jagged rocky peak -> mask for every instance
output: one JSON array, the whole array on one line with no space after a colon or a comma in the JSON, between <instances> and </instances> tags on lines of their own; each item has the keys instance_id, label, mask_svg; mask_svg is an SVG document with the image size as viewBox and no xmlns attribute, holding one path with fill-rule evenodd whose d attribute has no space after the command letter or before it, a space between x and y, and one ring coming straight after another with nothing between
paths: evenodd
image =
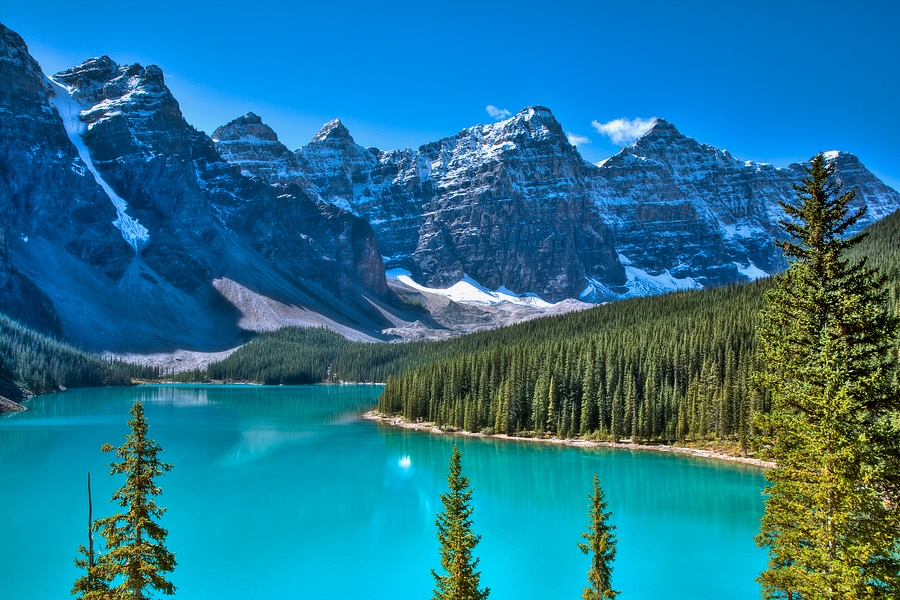
<instances>
[{"instance_id":1,"label":"jagged rocky peak","mask_svg":"<svg viewBox=\"0 0 900 600\"><path fill-rule=\"evenodd\" d=\"M137 63L125 66L119 65L107 55L90 59L74 67L55 74L53 79L71 89L73 97L83 103L95 103L104 100L138 93L171 96L165 85L163 72L157 65L151 65L144 67Z\"/></svg>"},{"instance_id":2,"label":"jagged rocky peak","mask_svg":"<svg viewBox=\"0 0 900 600\"><path fill-rule=\"evenodd\" d=\"M699 146L700 144L693 139L683 134L670 122L663 118L656 118L655 122L648 131L634 141L631 145L622 148L622 153L627 153L639 155L644 155L655 150L665 149L669 145L674 144L682 144L686 143Z\"/></svg>"},{"instance_id":3,"label":"jagged rocky peak","mask_svg":"<svg viewBox=\"0 0 900 600\"><path fill-rule=\"evenodd\" d=\"M239 167L243 175L259 179L267 183L284 183L295 182L306 187L306 177L295 154L280 142L275 131L262 121L261 117L252 112L248 113L216 129L212 135L212 139L220 156L229 163Z\"/></svg>"},{"instance_id":4,"label":"jagged rocky peak","mask_svg":"<svg viewBox=\"0 0 900 600\"><path fill-rule=\"evenodd\" d=\"M95 161L112 161L128 155L147 157L154 155L191 154L191 137L197 137L197 133L184 121L178 103L165 84L163 72L156 64L145 67L139 64L119 65L107 56L90 59L79 65L56 74L51 79L67 88L73 99L84 107L79 119L88 126L84 138ZM209 158L215 153L208 141L204 150L196 149Z\"/></svg>"},{"instance_id":5,"label":"jagged rocky peak","mask_svg":"<svg viewBox=\"0 0 900 600\"><path fill-rule=\"evenodd\" d=\"M663 118L656 118L652 126L642 137L658 138L680 136L682 135L672 123Z\"/></svg>"},{"instance_id":6,"label":"jagged rocky peak","mask_svg":"<svg viewBox=\"0 0 900 600\"><path fill-rule=\"evenodd\" d=\"M0 23L0 105L14 107L13 111L8 114L8 118L31 119L48 123L53 119L47 101L53 94L38 62L31 56L23 39L20 35ZM0 137L9 138L12 130L3 127L3 120L0 116L0 129L3 133ZM0 158L0 166L4 163Z\"/></svg>"},{"instance_id":7,"label":"jagged rocky peak","mask_svg":"<svg viewBox=\"0 0 900 600\"><path fill-rule=\"evenodd\" d=\"M543 141L548 140L560 143L564 141L568 142L562 127L549 109L543 106L535 105L523 109L508 119L499 122L465 130L465 132L474 133L478 130L482 133L492 137L497 136L510 139L518 138L522 141L529 139Z\"/></svg>"},{"instance_id":8,"label":"jagged rocky peak","mask_svg":"<svg viewBox=\"0 0 900 600\"><path fill-rule=\"evenodd\" d=\"M11 69L24 70L30 75L40 74L41 70L38 64L30 54L26 44L19 34L0 23L0 74L6 76ZM7 87L8 83L5 78L3 88Z\"/></svg>"},{"instance_id":9,"label":"jagged rocky peak","mask_svg":"<svg viewBox=\"0 0 900 600\"><path fill-rule=\"evenodd\" d=\"M235 119L224 125L217 128L212 135L213 141L218 142L226 142L244 140L252 141L257 140L271 142L278 142L278 138L276 132L269 126L264 123L260 117L252 112L248 112L247 114Z\"/></svg>"},{"instance_id":10,"label":"jagged rocky peak","mask_svg":"<svg viewBox=\"0 0 900 600\"><path fill-rule=\"evenodd\" d=\"M322 142L355 143L348 130L339 119L333 119L325 124L317 134L313 137L312 142Z\"/></svg>"},{"instance_id":11,"label":"jagged rocky peak","mask_svg":"<svg viewBox=\"0 0 900 600\"><path fill-rule=\"evenodd\" d=\"M105 55L100 57L95 57L69 69L60 72L53 76L54 80L65 85L70 88L74 88L73 96L86 102L91 102L95 101L104 84L111 80L119 69L119 65L109 57Z\"/></svg>"}]
</instances>

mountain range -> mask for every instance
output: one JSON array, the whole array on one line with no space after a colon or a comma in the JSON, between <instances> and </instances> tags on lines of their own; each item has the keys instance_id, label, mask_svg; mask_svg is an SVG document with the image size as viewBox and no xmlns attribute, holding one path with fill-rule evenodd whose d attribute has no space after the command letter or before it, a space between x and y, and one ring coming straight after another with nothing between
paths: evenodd
<instances>
[{"instance_id":1,"label":"mountain range","mask_svg":"<svg viewBox=\"0 0 900 600\"><path fill-rule=\"evenodd\" d=\"M44 74L19 35L0 24L0 312L93 350L119 353L218 350L239 344L246 332L293 324L327 326L354 339L439 337L622 298L746 281L779 271L786 265L773 242L784 214L779 202L793 199L792 185L804 176L802 163L783 168L745 161L685 136L663 118L633 144L598 165L584 161L548 108L532 106L503 121L475 126L417 149L383 150L359 146L339 119L327 123L305 147L290 151L258 115L247 113L207 135L187 123L158 66L120 65L104 55L49 77ZM868 210L858 229L900 208L900 195L871 174L853 154L838 151L826 153L843 185L857 188L855 204Z\"/></svg>"}]
</instances>

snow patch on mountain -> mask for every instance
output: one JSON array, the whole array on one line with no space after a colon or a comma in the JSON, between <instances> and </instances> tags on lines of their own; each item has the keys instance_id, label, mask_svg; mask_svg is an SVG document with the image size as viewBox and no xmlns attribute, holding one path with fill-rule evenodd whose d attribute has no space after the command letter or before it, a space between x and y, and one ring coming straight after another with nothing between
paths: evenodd
<instances>
[{"instance_id":1,"label":"snow patch on mountain","mask_svg":"<svg viewBox=\"0 0 900 600\"><path fill-rule=\"evenodd\" d=\"M134 248L135 252L139 253L149 242L149 231L135 219L126 213L128 206L127 202L117 194L98 172L91 159L90 153L81 136L87 129L86 125L79 119L85 107L72 98L69 88L60 84L48 77L56 94L50 100L51 104L56 108L63 121L68 137L76 148L84 165L93 175L97 183L105 192L117 210L117 218L112 224L120 230L125 241Z\"/></svg>"},{"instance_id":2,"label":"snow patch on mountain","mask_svg":"<svg viewBox=\"0 0 900 600\"><path fill-rule=\"evenodd\" d=\"M746 276L751 281L769 276L769 274L759 268L751 262L745 266L735 262L735 265L740 273Z\"/></svg>"},{"instance_id":3,"label":"snow patch on mountain","mask_svg":"<svg viewBox=\"0 0 900 600\"><path fill-rule=\"evenodd\" d=\"M619 259L625 269L627 280L624 286L625 290L610 287L595 278L585 277L588 283L579 296L580 300L592 302L605 301L660 294L683 290L701 289L705 286L694 277L677 277L667 269L655 275L637 266L625 255L619 254Z\"/></svg>"},{"instance_id":4,"label":"snow patch on mountain","mask_svg":"<svg viewBox=\"0 0 900 600\"><path fill-rule=\"evenodd\" d=\"M386 278L396 280L418 291L444 296L456 302L462 303L496 305L504 302L541 308L548 308L555 305L545 301L534 293L517 294L502 286L496 290L491 290L483 286L473 279L466 275L457 283L447 288L432 288L420 285L413 280L409 271L399 268L386 270Z\"/></svg>"},{"instance_id":5,"label":"snow patch on mountain","mask_svg":"<svg viewBox=\"0 0 900 600\"><path fill-rule=\"evenodd\" d=\"M700 289L704 286L692 277L680 278L676 277L667 269L657 275L653 275L644 270L629 264L625 269L628 281L626 286L629 290L629 295L640 296L654 295L673 291L693 289Z\"/></svg>"}]
</instances>

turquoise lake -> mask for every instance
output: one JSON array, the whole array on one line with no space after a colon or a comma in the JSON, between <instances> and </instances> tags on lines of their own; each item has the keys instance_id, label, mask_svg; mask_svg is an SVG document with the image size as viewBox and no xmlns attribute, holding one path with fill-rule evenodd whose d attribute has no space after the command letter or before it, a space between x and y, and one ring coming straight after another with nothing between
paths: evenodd
<instances>
[{"instance_id":1,"label":"turquoise lake","mask_svg":"<svg viewBox=\"0 0 900 600\"><path fill-rule=\"evenodd\" d=\"M176 466L160 480L169 546L179 563L171 578L178 588L177 599L335 598L429 599L433 585L430 569L439 567L435 523L453 443L462 449L463 470L474 490L474 530L483 537L476 550L483 583L491 588L491 600L579 598L589 561L575 546L588 521L588 494L594 472L600 476L620 539L612 580L624 599L759 599L756 577L765 566L766 554L753 544L763 510L764 473L757 468L647 451L584 449L407 431L363 420L360 414L374 406L381 386L156 386L78 390L32 399L28 412L0 417L0 598L12 600L64 600L79 572L72 564L79 544L86 543L86 473L91 472L95 519L115 511L108 499L125 479L107 474L111 455L99 452L103 442L122 445L131 402L142 400L152 436L165 450L163 458Z\"/></svg>"}]
</instances>

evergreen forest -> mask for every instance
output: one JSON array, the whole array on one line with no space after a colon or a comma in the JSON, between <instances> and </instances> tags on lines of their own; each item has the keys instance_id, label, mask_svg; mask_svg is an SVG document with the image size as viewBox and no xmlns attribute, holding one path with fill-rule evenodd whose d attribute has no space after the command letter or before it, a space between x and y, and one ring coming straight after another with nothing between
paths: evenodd
<instances>
[{"instance_id":1,"label":"evergreen forest","mask_svg":"<svg viewBox=\"0 0 900 600\"><path fill-rule=\"evenodd\" d=\"M69 387L83 387L129 385L135 379L155 379L159 374L157 369L135 365L119 361L110 361L61 341L54 337L40 333L0 313L0 380L20 386L32 393L46 393Z\"/></svg>"}]
</instances>

